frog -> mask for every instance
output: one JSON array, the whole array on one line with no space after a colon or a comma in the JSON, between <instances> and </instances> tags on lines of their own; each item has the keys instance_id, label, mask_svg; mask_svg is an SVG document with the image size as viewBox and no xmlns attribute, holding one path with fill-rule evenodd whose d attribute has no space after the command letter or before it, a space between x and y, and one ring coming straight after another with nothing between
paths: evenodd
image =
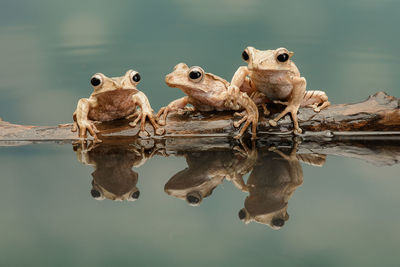
<instances>
[{"instance_id":1,"label":"frog","mask_svg":"<svg viewBox=\"0 0 400 267\"><path fill-rule=\"evenodd\" d=\"M233 123L234 127L238 128L243 122L244 124L238 134L233 138L240 139L250 124L252 124L251 133L252 140L256 138L256 129L259 116L258 109L253 100L245 93L235 88L230 87L229 82L222 78L214 74L205 72L201 67L197 66L188 67L185 63L179 63L174 68L172 72L165 76L165 82L169 87L178 88L184 92L186 96L173 101L165 107L162 107L157 114L158 123L165 126L167 116L169 112L178 110L201 111L223 111L227 110L242 111L241 113L236 112L234 116L240 116L241 118ZM193 107L186 107L189 103Z\"/></svg>"},{"instance_id":2,"label":"frog","mask_svg":"<svg viewBox=\"0 0 400 267\"><path fill-rule=\"evenodd\" d=\"M257 149L250 149L240 141L243 148L237 146L227 149L210 150L206 151L191 151L179 152L177 156L184 156L188 167L171 177L164 187L164 191L169 195L186 201L191 206L199 206L205 198L211 195L215 188L222 184L225 179L235 185L235 187L247 193L248 191L242 177L252 170L257 160Z\"/></svg>"},{"instance_id":3,"label":"frog","mask_svg":"<svg viewBox=\"0 0 400 267\"><path fill-rule=\"evenodd\" d=\"M247 224L253 221L262 224L266 225L275 230L281 229L289 219L289 215L287 211L289 201L298 187L302 185L303 181L303 170L300 161L315 166L323 166L326 159L326 155L316 154L297 154L299 142L295 141L292 145L288 155L274 146L267 148L259 149L258 158L251 173L250 174L245 186L248 190L249 194L244 201L244 207L239 211L238 216L240 220ZM238 188L243 191L242 187Z\"/></svg>"},{"instance_id":4,"label":"frog","mask_svg":"<svg viewBox=\"0 0 400 267\"><path fill-rule=\"evenodd\" d=\"M107 199L115 201L136 201L139 197L141 193L137 186L139 175L135 170L143 165L156 154L160 153L158 147L147 148L138 144L128 143L122 141L97 143L92 140L88 141L82 142L77 141L73 143L73 148L76 154L78 161L85 165L92 166L94 170L91 174L92 178L90 193L93 198L97 200L102 200Z\"/></svg>"},{"instance_id":5,"label":"frog","mask_svg":"<svg viewBox=\"0 0 400 267\"><path fill-rule=\"evenodd\" d=\"M245 92L251 96L255 103L263 105L264 115L269 115L269 110L265 107L265 103L272 102L285 105L285 109L275 118L268 121L271 126L276 127L278 121L288 113L292 115L294 134L301 134L303 130L299 127L297 115L299 107L312 107L316 113L329 106L330 103L325 92L319 90L313 91L306 91L306 79L300 76L300 72L295 64L291 59L295 53L283 47L272 50L257 50L256 48L249 46L242 53L242 59L249 65L239 67L235 73L231 81L230 86Z\"/></svg>"},{"instance_id":6,"label":"frog","mask_svg":"<svg viewBox=\"0 0 400 267\"><path fill-rule=\"evenodd\" d=\"M122 77L108 77L102 73L96 73L91 77L90 82L93 88L93 91L89 98L81 98L78 102L77 107L73 115L74 122L71 131L76 132L79 128L79 137L83 138L87 138L87 131L91 134L96 142L101 142L97 135L100 131L95 127L95 122L102 122L125 118L128 119L136 117L129 125L134 128L140 120L140 129L139 134L146 136L151 135L145 129L146 118L148 118L154 129L156 134L161 135L164 129L157 124L153 111L147 97L143 92L138 90L137 86L141 80L141 76L137 71L130 69ZM138 111L137 107L141 108Z\"/></svg>"}]
</instances>

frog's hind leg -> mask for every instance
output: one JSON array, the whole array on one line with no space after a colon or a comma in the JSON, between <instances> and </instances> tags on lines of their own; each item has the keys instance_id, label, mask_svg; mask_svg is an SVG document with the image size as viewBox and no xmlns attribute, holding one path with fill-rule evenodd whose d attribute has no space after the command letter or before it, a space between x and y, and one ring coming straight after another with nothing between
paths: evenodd
<instances>
[{"instance_id":1,"label":"frog's hind leg","mask_svg":"<svg viewBox=\"0 0 400 267\"><path fill-rule=\"evenodd\" d=\"M325 92L318 90L310 90L312 91L307 91L305 92L301 106L305 107L303 106L313 108L315 112L319 112L323 109L329 106L330 106L330 101L329 103L328 98Z\"/></svg>"}]
</instances>

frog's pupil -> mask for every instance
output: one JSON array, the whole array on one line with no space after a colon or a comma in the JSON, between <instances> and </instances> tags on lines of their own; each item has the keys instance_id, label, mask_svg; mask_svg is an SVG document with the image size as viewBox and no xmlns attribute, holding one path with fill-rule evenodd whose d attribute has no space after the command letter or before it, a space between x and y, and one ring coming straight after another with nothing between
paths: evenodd
<instances>
[{"instance_id":1,"label":"frog's pupil","mask_svg":"<svg viewBox=\"0 0 400 267\"><path fill-rule=\"evenodd\" d=\"M138 74L140 73L136 73L132 78L133 81L135 82L139 82L141 78L142 77Z\"/></svg>"},{"instance_id":2,"label":"frog's pupil","mask_svg":"<svg viewBox=\"0 0 400 267\"><path fill-rule=\"evenodd\" d=\"M242 56L243 60L247 61L249 58L249 56L246 51L243 51Z\"/></svg>"},{"instance_id":3,"label":"frog's pupil","mask_svg":"<svg viewBox=\"0 0 400 267\"><path fill-rule=\"evenodd\" d=\"M246 211L245 213L244 209L241 209L238 214L240 220L241 220L245 219L246 215Z\"/></svg>"},{"instance_id":4,"label":"frog's pupil","mask_svg":"<svg viewBox=\"0 0 400 267\"><path fill-rule=\"evenodd\" d=\"M97 198L101 196L100 192L94 189L92 189L91 192L90 192L93 198Z\"/></svg>"},{"instance_id":5,"label":"frog's pupil","mask_svg":"<svg viewBox=\"0 0 400 267\"><path fill-rule=\"evenodd\" d=\"M283 226L285 222L284 220L280 218L277 218L272 220L272 225L274 226L281 227Z\"/></svg>"},{"instance_id":6,"label":"frog's pupil","mask_svg":"<svg viewBox=\"0 0 400 267\"><path fill-rule=\"evenodd\" d=\"M201 72L194 70L195 71L191 71L189 74L189 77L194 80L200 78L201 76Z\"/></svg>"},{"instance_id":7,"label":"frog's pupil","mask_svg":"<svg viewBox=\"0 0 400 267\"><path fill-rule=\"evenodd\" d=\"M200 199L194 196L190 195L188 196L187 197L187 201L191 204L196 204L200 202Z\"/></svg>"},{"instance_id":8,"label":"frog's pupil","mask_svg":"<svg viewBox=\"0 0 400 267\"><path fill-rule=\"evenodd\" d=\"M90 82L92 82L90 83L94 86L96 86L100 85L101 81L99 78L93 77Z\"/></svg>"},{"instance_id":9,"label":"frog's pupil","mask_svg":"<svg viewBox=\"0 0 400 267\"><path fill-rule=\"evenodd\" d=\"M137 192L135 192L130 196L134 199L138 199L140 195L140 191L135 191Z\"/></svg>"},{"instance_id":10,"label":"frog's pupil","mask_svg":"<svg viewBox=\"0 0 400 267\"><path fill-rule=\"evenodd\" d=\"M277 60L281 62L284 62L288 60L289 56L287 53L283 53L283 54L278 55Z\"/></svg>"}]
</instances>

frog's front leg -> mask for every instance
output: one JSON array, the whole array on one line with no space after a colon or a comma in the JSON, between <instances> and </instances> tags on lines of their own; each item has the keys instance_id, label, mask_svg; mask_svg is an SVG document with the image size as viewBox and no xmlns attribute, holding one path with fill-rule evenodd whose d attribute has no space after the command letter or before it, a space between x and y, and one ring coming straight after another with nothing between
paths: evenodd
<instances>
[{"instance_id":1,"label":"frog's front leg","mask_svg":"<svg viewBox=\"0 0 400 267\"><path fill-rule=\"evenodd\" d=\"M169 112L177 110L182 109L189 103L189 97L187 96L180 98L171 102L168 106L164 107L161 108L156 115L158 123L161 125L165 125L166 123L166 119Z\"/></svg>"},{"instance_id":2,"label":"frog's front leg","mask_svg":"<svg viewBox=\"0 0 400 267\"><path fill-rule=\"evenodd\" d=\"M249 75L249 71L247 67L243 66L242 66L237 69L233 76L229 87L233 87L235 86L238 88L247 92L248 89L249 96L251 92L252 94L252 88L250 84L250 81L247 76ZM243 84L248 83L248 86Z\"/></svg>"},{"instance_id":3,"label":"frog's front leg","mask_svg":"<svg viewBox=\"0 0 400 267\"><path fill-rule=\"evenodd\" d=\"M329 103L328 98L325 92L318 90L313 90L309 91L306 91L301 105L303 107L309 107L313 108L315 112L319 112L323 109L329 106L330 106L330 101Z\"/></svg>"},{"instance_id":4,"label":"frog's front leg","mask_svg":"<svg viewBox=\"0 0 400 267\"><path fill-rule=\"evenodd\" d=\"M291 79L293 86L292 93L289 98L288 100L287 107L276 117L272 120L269 120L269 124L272 126L276 126L278 121L288 113L291 113L294 126L294 133L297 134L301 134L302 130L299 128L297 116L297 112L303 100L303 97L305 93L306 87L306 81L304 77L293 77L289 78Z\"/></svg>"},{"instance_id":5,"label":"frog's front leg","mask_svg":"<svg viewBox=\"0 0 400 267\"><path fill-rule=\"evenodd\" d=\"M73 115L74 123L74 124L71 130L74 132L78 130L79 127L79 137L84 138L88 137L87 136L87 130L94 138L95 142L100 142L102 141L98 138L96 133L100 133L99 132L93 122L93 121L89 120L88 117L89 110L90 108L91 100L87 98L83 98L78 101L78 102L76 110Z\"/></svg>"},{"instance_id":6,"label":"frog's front leg","mask_svg":"<svg viewBox=\"0 0 400 267\"><path fill-rule=\"evenodd\" d=\"M82 140L73 143L73 149L76 153L76 154L78 161L82 163L82 164L94 166L96 165L96 162L91 157L89 152L96 147L96 143L94 142L86 141Z\"/></svg>"},{"instance_id":7,"label":"frog's front leg","mask_svg":"<svg viewBox=\"0 0 400 267\"><path fill-rule=\"evenodd\" d=\"M238 103L241 107L245 109L246 113L243 117L243 118L236 122L234 122L234 127L239 127L241 123L245 123L239 133L235 138L237 139L241 138L244 133L251 123L252 125L252 139L256 139L256 129L259 117L258 109L256 105L250 97L245 93L238 91L237 88L229 86L227 92L228 98L226 102L228 105L232 105L232 101ZM237 107L230 107L231 109L235 109Z\"/></svg>"},{"instance_id":8,"label":"frog's front leg","mask_svg":"<svg viewBox=\"0 0 400 267\"><path fill-rule=\"evenodd\" d=\"M140 119L141 123L140 132L145 133L148 135L150 134L145 130L145 126L146 118L148 118L154 129L155 133L155 134L159 135L163 134L165 130L158 125L153 114L153 111L147 98L143 92L140 91L138 92L132 96L134 103L140 107L140 111L137 118L132 122L128 124L134 128Z\"/></svg>"}]
</instances>

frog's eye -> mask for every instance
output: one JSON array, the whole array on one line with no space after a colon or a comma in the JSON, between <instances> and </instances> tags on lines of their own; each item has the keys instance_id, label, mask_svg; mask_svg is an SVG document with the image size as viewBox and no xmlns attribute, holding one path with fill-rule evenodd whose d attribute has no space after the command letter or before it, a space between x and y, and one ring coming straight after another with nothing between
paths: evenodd
<instances>
[{"instance_id":1,"label":"frog's eye","mask_svg":"<svg viewBox=\"0 0 400 267\"><path fill-rule=\"evenodd\" d=\"M280 62L285 62L289 59L289 55L286 53L281 53L283 54L279 54L277 57L277 60Z\"/></svg>"},{"instance_id":2,"label":"frog's eye","mask_svg":"<svg viewBox=\"0 0 400 267\"><path fill-rule=\"evenodd\" d=\"M189 204L193 206L197 206L200 205L201 201L202 201L202 197L200 193L196 191L192 192L189 192L186 196L186 200Z\"/></svg>"},{"instance_id":3,"label":"frog's eye","mask_svg":"<svg viewBox=\"0 0 400 267\"><path fill-rule=\"evenodd\" d=\"M246 217L246 211L244 208L240 210L238 214L238 216L240 220L244 220Z\"/></svg>"},{"instance_id":4,"label":"frog's eye","mask_svg":"<svg viewBox=\"0 0 400 267\"><path fill-rule=\"evenodd\" d=\"M138 199L140 195L140 191L138 190L134 192L133 192L131 196L131 197L133 200L137 200Z\"/></svg>"},{"instance_id":5,"label":"frog's eye","mask_svg":"<svg viewBox=\"0 0 400 267\"><path fill-rule=\"evenodd\" d=\"M204 75L204 70L199 67L192 67L189 71L189 75L188 75L190 80L194 82L200 82L202 79Z\"/></svg>"},{"instance_id":6,"label":"frog's eye","mask_svg":"<svg viewBox=\"0 0 400 267\"><path fill-rule=\"evenodd\" d=\"M285 223L286 222L282 219L280 218L276 218L272 220L272 225L276 227L282 227Z\"/></svg>"},{"instance_id":7,"label":"frog's eye","mask_svg":"<svg viewBox=\"0 0 400 267\"><path fill-rule=\"evenodd\" d=\"M246 51L245 49L242 53L242 58L244 61L248 61L249 60L249 56L247 52Z\"/></svg>"},{"instance_id":8,"label":"frog's eye","mask_svg":"<svg viewBox=\"0 0 400 267\"><path fill-rule=\"evenodd\" d=\"M140 74L136 72L132 72L131 77L131 81L134 83L138 83L141 79L141 78Z\"/></svg>"},{"instance_id":9,"label":"frog's eye","mask_svg":"<svg viewBox=\"0 0 400 267\"><path fill-rule=\"evenodd\" d=\"M105 198L102 197L102 194L97 190L96 189L92 189L90 192L92 197L97 200L101 200Z\"/></svg>"},{"instance_id":10,"label":"frog's eye","mask_svg":"<svg viewBox=\"0 0 400 267\"><path fill-rule=\"evenodd\" d=\"M91 85L94 87L100 86L103 83L103 79L101 75L97 74L96 74L93 76L92 77L90 81Z\"/></svg>"}]
</instances>

